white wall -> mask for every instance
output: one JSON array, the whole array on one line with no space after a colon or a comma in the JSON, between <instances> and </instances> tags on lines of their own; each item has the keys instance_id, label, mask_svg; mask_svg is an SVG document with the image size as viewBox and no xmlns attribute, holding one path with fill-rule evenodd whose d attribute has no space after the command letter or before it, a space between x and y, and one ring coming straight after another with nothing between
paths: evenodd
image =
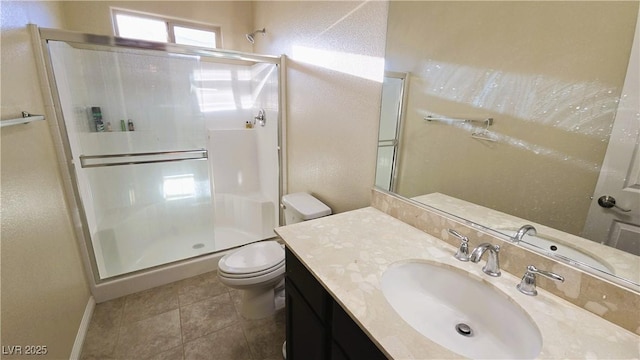
<instances>
[{"instance_id":1,"label":"white wall","mask_svg":"<svg viewBox=\"0 0 640 360\"><path fill-rule=\"evenodd\" d=\"M56 152L50 129L51 119L35 123L3 128L1 132L1 205L2 210L1 229L1 342L2 346L23 345L47 345L48 355L39 358L61 359L69 357L85 307L90 295L73 229L73 220L65 199L62 177L57 164ZM29 22L51 27L60 27L61 12L58 2L3 1L0 8L1 38L1 97L0 107L2 119L15 118L24 110L37 114L45 114L45 102L41 94L30 38L25 26Z\"/></svg>"}]
</instances>

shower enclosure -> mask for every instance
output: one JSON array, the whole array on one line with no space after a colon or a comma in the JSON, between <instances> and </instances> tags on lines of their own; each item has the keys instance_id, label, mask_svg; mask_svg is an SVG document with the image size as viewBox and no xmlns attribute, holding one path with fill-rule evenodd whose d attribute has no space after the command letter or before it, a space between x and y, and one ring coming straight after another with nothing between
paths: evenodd
<instances>
[{"instance_id":1,"label":"shower enclosure","mask_svg":"<svg viewBox=\"0 0 640 360\"><path fill-rule=\"evenodd\" d=\"M280 84L281 58L100 36L86 35L50 29L38 29L62 140L81 219L88 256L96 283L122 278L124 275L221 251L275 236L272 229L279 225L280 171L279 138L280 116Z\"/></svg>"}]
</instances>

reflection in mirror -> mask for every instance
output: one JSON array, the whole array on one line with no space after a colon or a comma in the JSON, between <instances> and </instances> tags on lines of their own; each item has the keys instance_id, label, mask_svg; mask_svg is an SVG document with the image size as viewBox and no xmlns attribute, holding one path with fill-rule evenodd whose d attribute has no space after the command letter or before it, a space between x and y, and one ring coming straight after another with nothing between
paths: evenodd
<instances>
[{"instance_id":1,"label":"reflection in mirror","mask_svg":"<svg viewBox=\"0 0 640 360\"><path fill-rule=\"evenodd\" d=\"M381 102L379 129L378 154L377 161L375 186L389 191L395 189L395 182L397 167L397 159L399 147L399 138L401 131L401 120L403 115L404 95L406 92L406 73L391 72L387 71L384 75Z\"/></svg>"},{"instance_id":2,"label":"reflection in mirror","mask_svg":"<svg viewBox=\"0 0 640 360\"><path fill-rule=\"evenodd\" d=\"M545 1L479 2L392 1L389 5L389 17L385 63L386 71L407 72L404 111L401 118L402 127L395 141L396 161L386 162L384 151L379 151L379 161L392 169L377 186L497 231L511 238L523 224L533 224L537 230L537 236L525 235L522 245L576 265L636 289L640 283L640 157L638 143L640 128L638 35L634 36L639 13L638 2L549 2ZM616 198L618 208L599 206L597 199L606 195ZM386 81L383 85L383 96L393 88ZM427 121L428 116L444 121ZM491 125L481 120L493 119Z\"/></svg>"}]
</instances>

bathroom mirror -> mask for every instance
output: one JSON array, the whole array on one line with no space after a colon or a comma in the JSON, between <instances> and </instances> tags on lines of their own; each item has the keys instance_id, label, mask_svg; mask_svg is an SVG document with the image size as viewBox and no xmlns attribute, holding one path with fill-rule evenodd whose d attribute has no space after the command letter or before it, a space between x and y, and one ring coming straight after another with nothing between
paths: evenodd
<instances>
[{"instance_id":1,"label":"bathroom mirror","mask_svg":"<svg viewBox=\"0 0 640 360\"><path fill-rule=\"evenodd\" d=\"M403 85L393 84L394 89L404 88L404 94L395 90L396 108L401 111L395 144L396 154L390 154L381 137L378 162L380 171L385 171L384 181L376 180L376 186L499 232L510 239L523 224L534 224L537 236L524 235L521 245L573 264L636 289L640 283L640 209L637 162L638 125L640 121L638 106L638 59L630 59L638 15L638 2L581 2L515 1L509 2L391 1L389 9L385 71L405 75ZM604 195L603 178L612 174L610 144L621 146L626 164L626 192L619 192L616 207L609 198L599 206L598 198Z\"/></svg>"}]
</instances>

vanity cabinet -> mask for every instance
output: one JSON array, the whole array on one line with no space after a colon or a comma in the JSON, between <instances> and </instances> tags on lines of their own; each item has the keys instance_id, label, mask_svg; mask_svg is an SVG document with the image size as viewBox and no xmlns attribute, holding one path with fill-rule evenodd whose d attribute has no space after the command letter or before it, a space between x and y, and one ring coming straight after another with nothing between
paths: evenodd
<instances>
[{"instance_id":1,"label":"vanity cabinet","mask_svg":"<svg viewBox=\"0 0 640 360\"><path fill-rule=\"evenodd\" d=\"M286 344L287 360L322 360L326 359L339 360L353 360L364 359L371 360L387 358L315 278L288 248L286 251Z\"/></svg>"}]
</instances>

